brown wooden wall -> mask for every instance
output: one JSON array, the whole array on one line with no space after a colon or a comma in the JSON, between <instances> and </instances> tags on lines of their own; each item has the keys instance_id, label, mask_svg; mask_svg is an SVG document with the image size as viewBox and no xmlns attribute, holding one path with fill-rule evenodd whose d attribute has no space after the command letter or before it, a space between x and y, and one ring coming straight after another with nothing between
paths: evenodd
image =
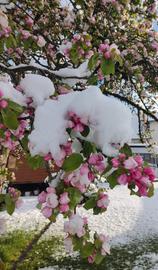
<instances>
[{"instance_id":1,"label":"brown wooden wall","mask_svg":"<svg viewBox=\"0 0 158 270\"><path fill-rule=\"evenodd\" d=\"M16 180L15 184L16 183L22 184L27 183L39 183L43 182L46 177L47 177L47 173L45 169L41 169L33 170L29 167L25 159L23 158L21 158L20 162L18 164L18 168L15 170L13 170L15 174Z\"/></svg>"}]
</instances>

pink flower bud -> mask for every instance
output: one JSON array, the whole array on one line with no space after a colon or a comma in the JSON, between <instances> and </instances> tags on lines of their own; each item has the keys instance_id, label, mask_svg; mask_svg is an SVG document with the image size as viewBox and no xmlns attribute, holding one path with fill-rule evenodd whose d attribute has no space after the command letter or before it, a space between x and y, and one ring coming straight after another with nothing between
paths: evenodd
<instances>
[{"instance_id":1,"label":"pink flower bud","mask_svg":"<svg viewBox=\"0 0 158 270\"><path fill-rule=\"evenodd\" d=\"M110 59L111 57L111 53L108 51L104 53L105 60L106 59Z\"/></svg>"},{"instance_id":2,"label":"pink flower bud","mask_svg":"<svg viewBox=\"0 0 158 270\"><path fill-rule=\"evenodd\" d=\"M5 109L8 105L8 102L5 100L1 100L0 103L0 107L1 109Z\"/></svg>"},{"instance_id":3,"label":"pink flower bud","mask_svg":"<svg viewBox=\"0 0 158 270\"><path fill-rule=\"evenodd\" d=\"M110 161L112 162L112 166L115 168L118 168L120 163L118 159L114 158Z\"/></svg>"}]
</instances>

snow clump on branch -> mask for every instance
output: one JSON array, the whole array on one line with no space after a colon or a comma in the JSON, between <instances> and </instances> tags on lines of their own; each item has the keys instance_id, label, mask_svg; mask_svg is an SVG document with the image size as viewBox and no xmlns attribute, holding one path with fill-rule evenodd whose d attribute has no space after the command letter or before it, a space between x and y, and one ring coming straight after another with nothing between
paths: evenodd
<instances>
[{"instance_id":1,"label":"snow clump on branch","mask_svg":"<svg viewBox=\"0 0 158 270\"><path fill-rule=\"evenodd\" d=\"M120 147L131 140L132 135L131 116L130 109L115 98L105 96L97 86L89 86L87 89L81 92L78 91L70 93L66 95L60 95L57 100L49 100L37 108L35 113L34 128L29 137L30 145L30 150L32 155L40 155L44 156L50 152L55 160L59 160L62 158L62 154L60 146L65 144L68 141L69 135L65 130L69 127L70 121L68 114L74 113L81 119L82 123L86 123L90 129L90 133L85 139L96 144L103 152L106 156L114 156L118 154L117 146ZM77 138L81 137L81 132L74 131Z\"/></svg>"}]
</instances>

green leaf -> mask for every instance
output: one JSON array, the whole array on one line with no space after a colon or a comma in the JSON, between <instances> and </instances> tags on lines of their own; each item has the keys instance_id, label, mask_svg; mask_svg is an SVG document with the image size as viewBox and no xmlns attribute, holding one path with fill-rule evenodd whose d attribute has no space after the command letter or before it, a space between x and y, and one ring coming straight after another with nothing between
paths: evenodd
<instances>
[{"instance_id":1,"label":"green leaf","mask_svg":"<svg viewBox=\"0 0 158 270\"><path fill-rule=\"evenodd\" d=\"M28 136L26 135L22 138L21 143L21 144L23 148L27 153L28 150L28 141L29 143Z\"/></svg>"},{"instance_id":2,"label":"green leaf","mask_svg":"<svg viewBox=\"0 0 158 270\"><path fill-rule=\"evenodd\" d=\"M83 242L82 238L79 238L74 236L72 240L73 242L73 249L74 251L78 251L82 250L83 244Z\"/></svg>"},{"instance_id":3,"label":"green leaf","mask_svg":"<svg viewBox=\"0 0 158 270\"><path fill-rule=\"evenodd\" d=\"M88 63L88 67L91 71L92 70L95 68L99 58L99 54L97 53L95 53L90 59Z\"/></svg>"},{"instance_id":4,"label":"green leaf","mask_svg":"<svg viewBox=\"0 0 158 270\"><path fill-rule=\"evenodd\" d=\"M4 135L5 131L1 129L0 130L0 136L1 138L5 138L5 133Z\"/></svg>"},{"instance_id":5,"label":"green leaf","mask_svg":"<svg viewBox=\"0 0 158 270\"><path fill-rule=\"evenodd\" d=\"M129 145L127 144L123 144L125 145L121 148L119 152L122 153L126 154L128 157L133 155L132 151Z\"/></svg>"},{"instance_id":6,"label":"green leaf","mask_svg":"<svg viewBox=\"0 0 158 270\"><path fill-rule=\"evenodd\" d=\"M77 153L75 153L71 154L69 157L68 156L65 160L62 167L65 172L70 172L75 170L80 167L80 166L83 162L83 158L81 154Z\"/></svg>"},{"instance_id":7,"label":"green leaf","mask_svg":"<svg viewBox=\"0 0 158 270\"><path fill-rule=\"evenodd\" d=\"M10 129L12 130L16 130L18 128L19 122L18 122L16 113L11 110L8 108L4 110L1 110L3 121L4 125Z\"/></svg>"},{"instance_id":8,"label":"green leaf","mask_svg":"<svg viewBox=\"0 0 158 270\"><path fill-rule=\"evenodd\" d=\"M69 187L66 191L68 192L70 200L70 208L73 209L77 206L76 205L80 203L82 195L81 196L81 192L77 189L72 187Z\"/></svg>"},{"instance_id":9,"label":"green leaf","mask_svg":"<svg viewBox=\"0 0 158 270\"><path fill-rule=\"evenodd\" d=\"M28 155L27 158L28 163L30 167L34 170L38 169L39 168L43 167L44 163L43 157L42 157L38 155L31 157L33 156Z\"/></svg>"},{"instance_id":10,"label":"green leaf","mask_svg":"<svg viewBox=\"0 0 158 270\"><path fill-rule=\"evenodd\" d=\"M97 238L94 243L96 248L99 249L102 247L102 242Z\"/></svg>"},{"instance_id":11,"label":"green leaf","mask_svg":"<svg viewBox=\"0 0 158 270\"><path fill-rule=\"evenodd\" d=\"M83 146L83 154L87 159L90 155L90 154L95 152L95 146L91 143L87 141L84 141Z\"/></svg>"},{"instance_id":12,"label":"green leaf","mask_svg":"<svg viewBox=\"0 0 158 270\"><path fill-rule=\"evenodd\" d=\"M117 185L119 185L118 181L117 183L117 178L123 173L121 168L116 170L111 174L112 175L107 176L107 180L109 184L111 189L112 189Z\"/></svg>"},{"instance_id":13,"label":"green leaf","mask_svg":"<svg viewBox=\"0 0 158 270\"><path fill-rule=\"evenodd\" d=\"M115 63L111 60L112 59L108 60L104 58L102 58L101 67L102 72L105 76L107 75L114 74L115 72Z\"/></svg>"},{"instance_id":14,"label":"green leaf","mask_svg":"<svg viewBox=\"0 0 158 270\"><path fill-rule=\"evenodd\" d=\"M4 194L0 194L0 203L4 202L5 200L5 195Z\"/></svg>"},{"instance_id":15,"label":"green leaf","mask_svg":"<svg viewBox=\"0 0 158 270\"><path fill-rule=\"evenodd\" d=\"M95 263L98 265L103 261L104 257L104 256L98 253L97 255L96 253L95 259Z\"/></svg>"},{"instance_id":16,"label":"green leaf","mask_svg":"<svg viewBox=\"0 0 158 270\"><path fill-rule=\"evenodd\" d=\"M84 245L80 252L81 256L84 258L86 258L93 254L93 253L95 249L95 247L93 243L87 242L86 245Z\"/></svg>"},{"instance_id":17,"label":"green leaf","mask_svg":"<svg viewBox=\"0 0 158 270\"><path fill-rule=\"evenodd\" d=\"M9 194L6 194L5 199L6 209L9 215L12 215L15 209L15 203L12 199Z\"/></svg>"},{"instance_id":18,"label":"green leaf","mask_svg":"<svg viewBox=\"0 0 158 270\"><path fill-rule=\"evenodd\" d=\"M91 197L89 200L88 199L84 205L84 207L86 210L93 209L96 205L96 197Z\"/></svg>"},{"instance_id":19,"label":"green leaf","mask_svg":"<svg viewBox=\"0 0 158 270\"><path fill-rule=\"evenodd\" d=\"M23 107L16 103L10 100L7 100L8 102L9 107L14 111L19 112L17 113L22 113L23 111Z\"/></svg>"},{"instance_id":20,"label":"green leaf","mask_svg":"<svg viewBox=\"0 0 158 270\"><path fill-rule=\"evenodd\" d=\"M148 192L148 196L149 198L153 196L154 194L154 187L153 182L152 184L149 188Z\"/></svg>"},{"instance_id":21,"label":"green leaf","mask_svg":"<svg viewBox=\"0 0 158 270\"><path fill-rule=\"evenodd\" d=\"M88 80L88 84L91 85L97 85L98 83L98 76L96 75L91 76Z\"/></svg>"}]
</instances>

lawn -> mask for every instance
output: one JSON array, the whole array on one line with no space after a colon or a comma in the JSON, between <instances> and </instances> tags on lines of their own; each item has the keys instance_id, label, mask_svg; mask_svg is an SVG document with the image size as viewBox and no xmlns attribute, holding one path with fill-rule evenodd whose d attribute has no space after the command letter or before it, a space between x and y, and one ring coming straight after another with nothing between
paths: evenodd
<instances>
[{"instance_id":1,"label":"lawn","mask_svg":"<svg viewBox=\"0 0 158 270\"><path fill-rule=\"evenodd\" d=\"M48 240L43 240L39 241L32 251L21 265L16 270L37 270L48 266L52 266L52 269L58 269L65 270L63 269L90 270L141 270L158 269L158 238L154 238L132 243L127 245L112 247L110 256L107 256L106 260L99 266L88 265L86 261L80 259L77 255L69 256L65 253L62 238L52 237ZM28 233L21 231L15 231L5 236L0 236L0 256L6 266L6 270L10 270L13 263L17 258L20 253L29 242L33 238L34 233Z\"/></svg>"}]
</instances>

